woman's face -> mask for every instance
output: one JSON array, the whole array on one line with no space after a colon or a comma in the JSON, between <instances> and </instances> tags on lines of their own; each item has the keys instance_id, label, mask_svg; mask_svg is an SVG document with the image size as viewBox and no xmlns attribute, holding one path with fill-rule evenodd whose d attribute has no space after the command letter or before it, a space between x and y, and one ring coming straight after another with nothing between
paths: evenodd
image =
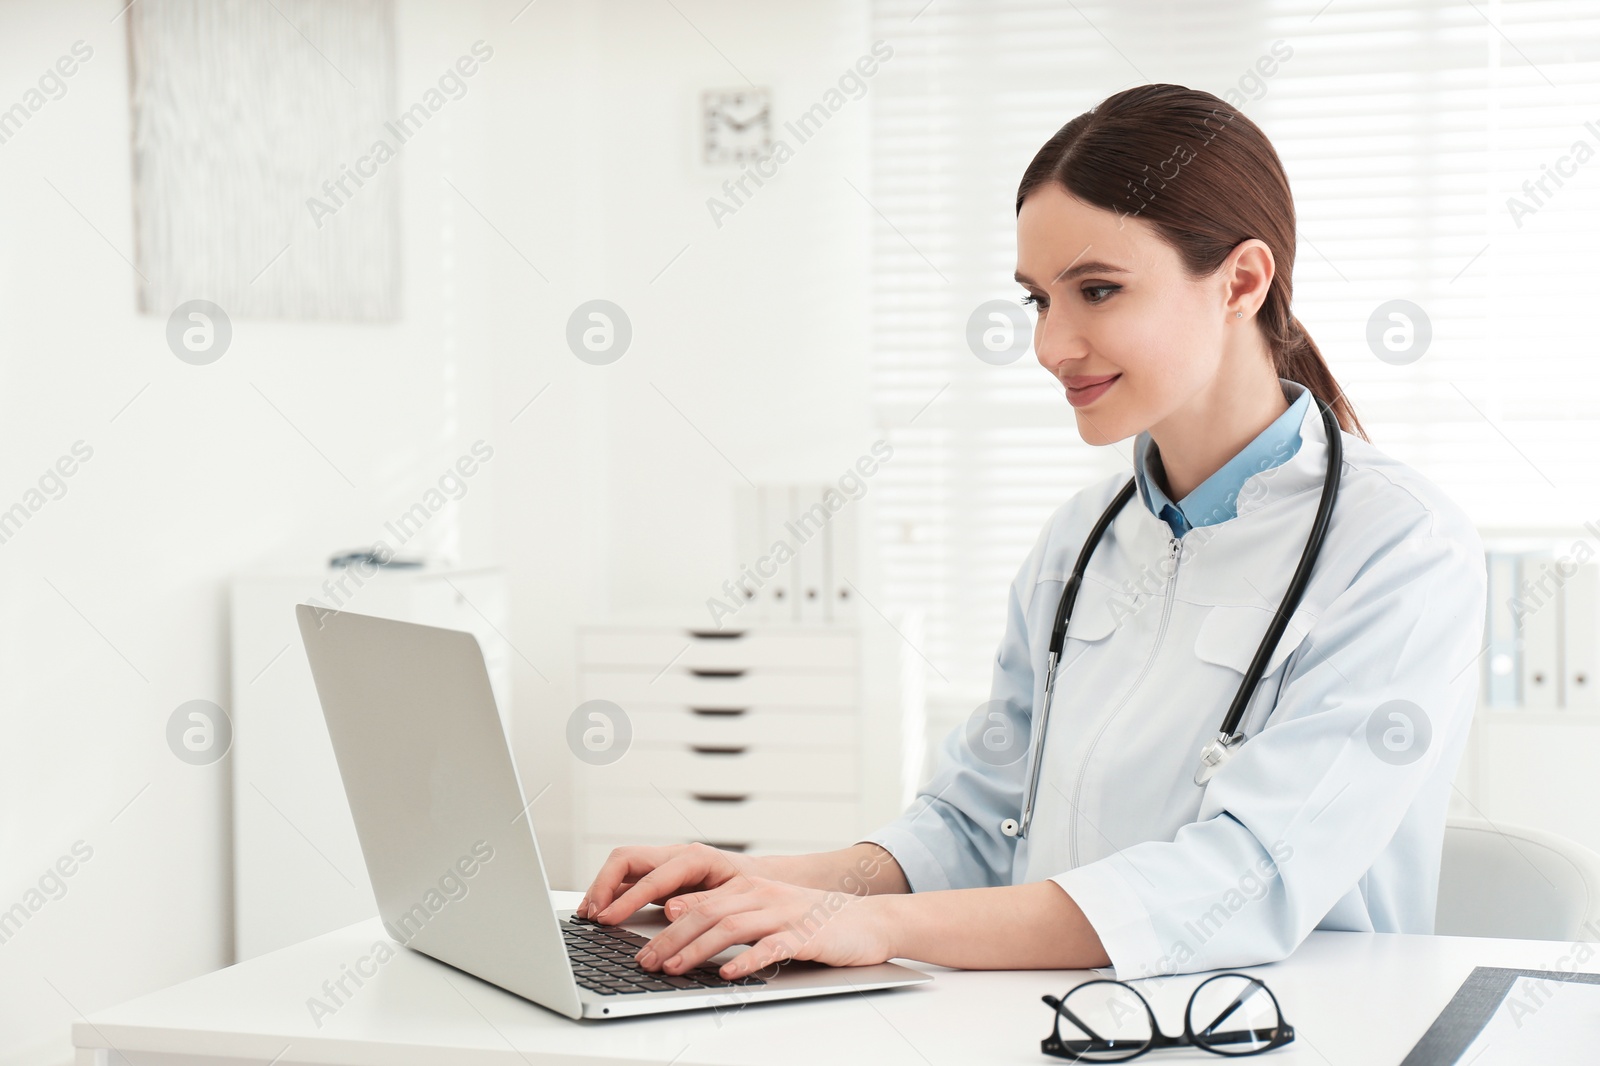
<instances>
[{"instance_id":1,"label":"woman's face","mask_svg":"<svg viewBox=\"0 0 1600 1066\"><path fill-rule=\"evenodd\" d=\"M1189 279L1175 250L1143 219L1084 204L1058 184L1049 183L1030 191L1018 214L1018 276L1037 312L1034 347L1039 363L1063 382L1083 439L1090 444L1110 444L1151 428L1206 392L1218 380L1229 319L1227 269L1205 279Z\"/></svg>"}]
</instances>

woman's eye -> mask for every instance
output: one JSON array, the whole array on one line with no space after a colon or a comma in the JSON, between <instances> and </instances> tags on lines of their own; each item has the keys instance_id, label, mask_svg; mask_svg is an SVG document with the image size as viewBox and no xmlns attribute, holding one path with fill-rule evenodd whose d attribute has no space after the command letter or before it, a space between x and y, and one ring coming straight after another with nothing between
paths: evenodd
<instances>
[{"instance_id":1,"label":"woman's eye","mask_svg":"<svg viewBox=\"0 0 1600 1066\"><path fill-rule=\"evenodd\" d=\"M1100 286L1086 286L1081 290L1087 303L1096 304L1103 302L1108 295L1118 290L1121 286L1109 285ZM1089 294L1104 294L1093 297Z\"/></svg>"},{"instance_id":2,"label":"woman's eye","mask_svg":"<svg viewBox=\"0 0 1600 1066\"><path fill-rule=\"evenodd\" d=\"M1041 302L1039 297L1032 294L1028 294L1021 298L1020 302L1024 306L1037 306L1040 310L1047 306L1047 302Z\"/></svg>"}]
</instances>

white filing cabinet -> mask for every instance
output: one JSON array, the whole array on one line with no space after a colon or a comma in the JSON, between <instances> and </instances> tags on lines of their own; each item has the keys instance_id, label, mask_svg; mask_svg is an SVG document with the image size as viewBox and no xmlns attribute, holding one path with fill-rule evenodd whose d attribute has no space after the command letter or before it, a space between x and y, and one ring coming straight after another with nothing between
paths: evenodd
<instances>
[{"instance_id":1,"label":"white filing cabinet","mask_svg":"<svg viewBox=\"0 0 1600 1066\"><path fill-rule=\"evenodd\" d=\"M663 625L612 625L579 627L579 698L612 701L627 714L633 737L622 757L602 766L575 760L577 881L586 883L612 848L624 844L704 841L728 849L754 853L826 850L848 845L860 827L860 691L857 627L766 624L742 630L701 630Z\"/></svg>"},{"instance_id":2,"label":"white filing cabinet","mask_svg":"<svg viewBox=\"0 0 1600 1066\"><path fill-rule=\"evenodd\" d=\"M473 632L483 648L502 721L508 722L510 691L509 650L499 632L505 630L509 599L505 579L498 569L418 569L380 570L358 588L346 582L347 598L337 602L322 586L340 571L239 576L232 583L232 674L235 951L239 961L351 924L378 913L297 625L294 604L311 601L355 612Z\"/></svg>"}]
</instances>

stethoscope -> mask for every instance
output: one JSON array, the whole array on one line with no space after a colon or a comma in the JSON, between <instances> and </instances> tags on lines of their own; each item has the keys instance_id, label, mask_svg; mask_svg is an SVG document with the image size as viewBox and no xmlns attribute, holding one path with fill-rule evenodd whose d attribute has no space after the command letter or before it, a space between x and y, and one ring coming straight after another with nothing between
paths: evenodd
<instances>
[{"instance_id":1,"label":"stethoscope","mask_svg":"<svg viewBox=\"0 0 1600 1066\"><path fill-rule=\"evenodd\" d=\"M1204 745L1193 782L1204 786L1245 739L1237 730L1246 707L1262 677L1265 665L1300 601L1312 569L1321 550L1341 481L1342 469L1342 444L1338 422L1329 406L1314 396L1321 413L1329 447L1324 485L1316 516L1297 568L1233 700L1217 736ZM1036 798L1046 728L1052 704L1057 669L1071 612L1089 559L1108 526L1136 491L1136 479L1129 479L1101 515L1083 545L1061 596L1050 640L1042 712L1034 719L1030 744L1031 756L1021 821L1007 817L1001 824L1001 831L1008 837L1024 837L1030 824Z\"/></svg>"}]
</instances>

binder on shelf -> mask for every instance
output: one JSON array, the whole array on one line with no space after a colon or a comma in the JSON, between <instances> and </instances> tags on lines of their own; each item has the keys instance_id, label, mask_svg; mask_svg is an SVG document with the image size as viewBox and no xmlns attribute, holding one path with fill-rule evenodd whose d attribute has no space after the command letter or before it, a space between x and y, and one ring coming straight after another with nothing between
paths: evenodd
<instances>
[{"instance_id":1,"label":"binder on shelf","mask_svg":"<svg viewBox=\"0 0 1600 1066\"><path fill-rule=\"evenodd\" d=\"M833 516L830 526L827 606L824 619L831 623L846 623L856 620L856 594L851 584L859 580L858 569L859 501L849 499L845 506Z\"/></svg>"},{"instance_id":2,"label":"binder on shelf","mask_svg":"<svg viewBox=\"0 0 1600 1066\"><path fill-rule=\"evenodd\" d=\"M1562 672L1560 660L1561 581L1553 569L1554 557L1551 551L1525 551L1517 556L1517 585L1510 612L1518 635L1521 705L1531 709L1553 709L1562 706L1561 692Z\"/></svg>"},{"instance_id":3,"label":"binder on shelf","mask_svg":"<svg viewBox=\"0 0 1600 1066\"><path fill-rule=\"evenodd\" d=\"M1516 707L1519 703L1520 667L1518 661L1517 636L1513 620L1511 604L1516 592L1518 569L1515 555L1509 552L1493 550L1486 552L1488 585L1483 687L1484 704L1494 707Z\"/></svg>"},{"instance_id":4,"label":"binder on shelf","mask_svg":"<svg viewBox=\"0 0 1600 1066\"><path fill-rule=\"evenodd\" d=\"M741 622L762 622L767 620L768 602L763 589L757 589L755 582L763 579L756 571L757 560L767 553L770 544L763 540L765 529L765 495L759 488L741 485L735 488L734 509L735 531L735 559L732 569L734 590L739 598L735 605L739 608L736 618Z\"/></svg>"},{"instance_id":5,"label":"binder on shelf","mask_svg":"<svg viewBox=\"0 0 1600 1066\"><path fill-rule=\"evenodd\" d=\"M818 589L818 601L814 616L818 622L827 623L832 622L831 595L834 580L835 546L838 535L837 525L840 515L849 508L846 506L830 517L827 527L818 546L821 562ZM818 487L819 498L825 501L830 493L839 494L836 487L824 484Z\"/></svg>"},{"instance_id":6,"label":"binder on shelf","mask_svg":"<svg viewBox=\"0 0 1600 1066\"><path fill-rule=\"evenodd\" d=\"M755 597L740 607L740 622L791 622L817 624L855 621L858 615L852 583L857 580L860 522L856 502L832 483L796 483L734 488L735 559L732 592L752 591Z\"/></svg>"},{"instance_id":7,"label":"binder on shelf","mask_svg":"<svg viewBox=\"0 0 1600 1066\"><path fill-rule=\"evenodd\" d=\"M832 532L832 510L829 506L828 495L832 487L828 485L806 484L797 487L798 503L796 525L801 526L807 538L797 554L798 620L808 623L821 623L824 619L828 577L827 572L828 543Z\"/></svg>"},{"instance_id":8,"label":"binder on shelf","mask_svg":"<svg viewBox=\"0 0 1600 1066\"><path fill-rule=\"evenodd\" d=\"M768 552L775 544L784 543L792 550L797 547L790 529L791 520L797 503L797 491L790 485L767 485L762 488L766 501L765 511L766 545ZM763 575L765 583L763 590L767 598L767 622L789 622L797 619L796 588L796 560L792 558L783 562L776 562L776 573L769 578Z\"/></svg>"},{"instance_id":9,"label":"binder on shelf","mask_svg":"<svg viewBox=\"0 0 1600 1066\"><path fill-rule=\"evenodd\" d=\"M1600 678L1597 674L1597 662L1600 658L1600 563L1576 563L1576 571L1563 585L1563 657L1565 707L1578 710L1600 710Z\"/></svg>"}]
</instances>

